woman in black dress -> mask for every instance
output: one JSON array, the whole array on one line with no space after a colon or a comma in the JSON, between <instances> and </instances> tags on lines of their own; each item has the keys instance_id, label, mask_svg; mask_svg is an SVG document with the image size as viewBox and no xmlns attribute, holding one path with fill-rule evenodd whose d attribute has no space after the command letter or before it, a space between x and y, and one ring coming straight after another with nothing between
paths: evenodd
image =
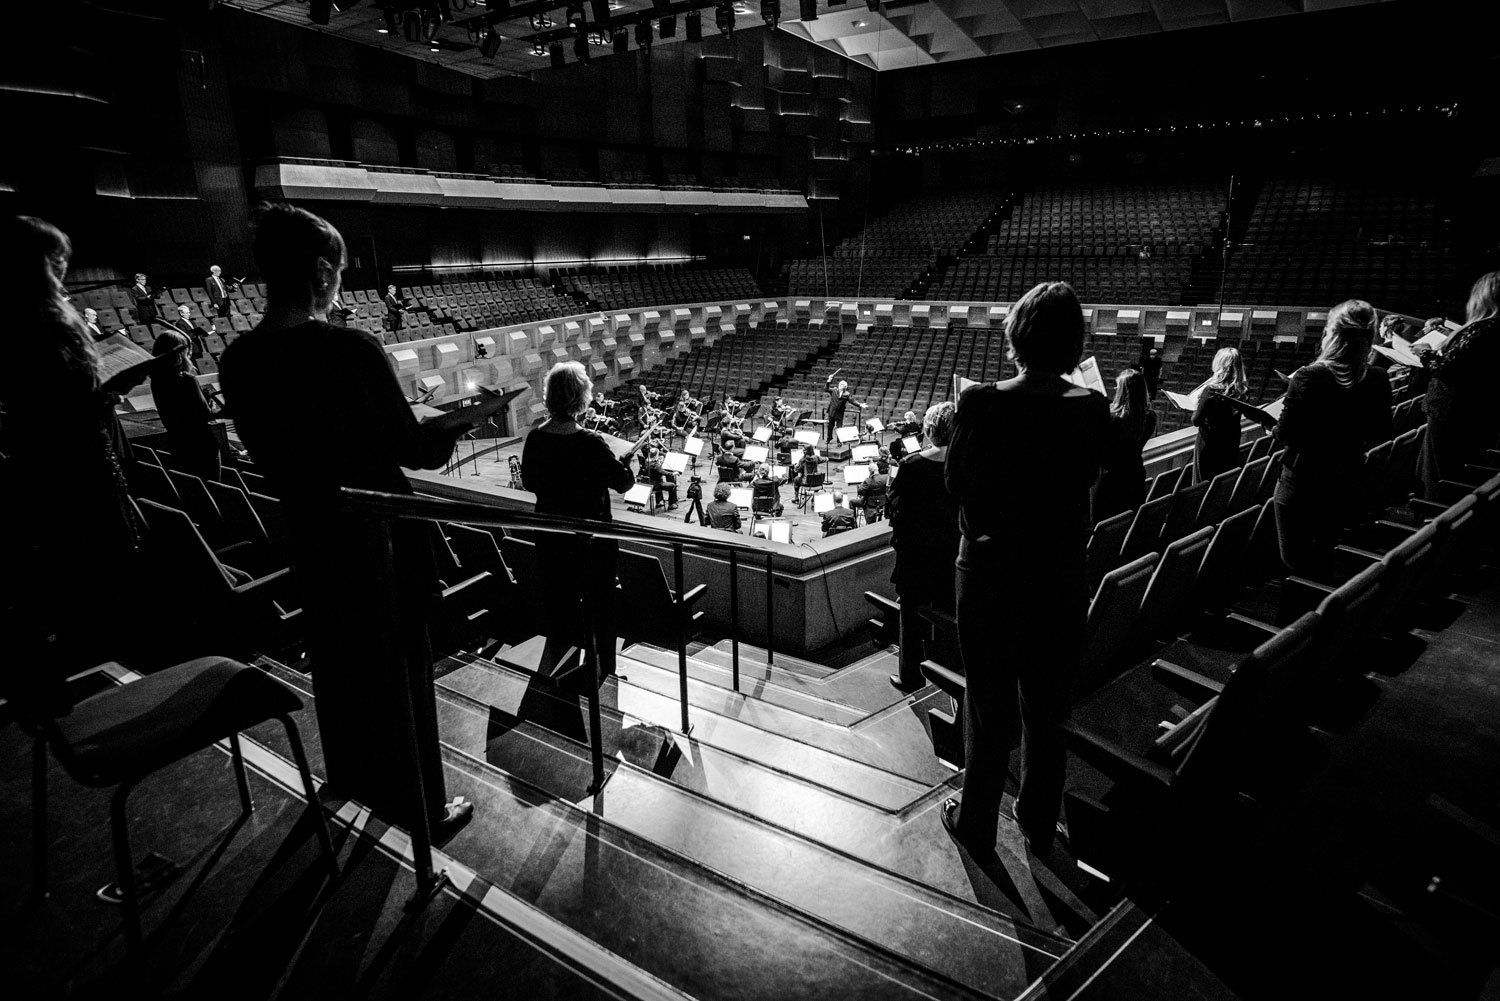
<instances>
[{"instance_id":1,"label":"woman in black dress","mask_svg":"<svg viewBox=\"0 0 1500 1001\"><path fill-rule=\"evenodd\" d=\"M1211 378L1200 388L1198 403L1192 418L1193 425L1198 428L1194 458L1195 482L1209 482L1217 475L1240 465L1241 414L1227 399L1243 397L1247 386L1243 362L1238 348L1224 347L1217 352L1213 360Z\"/></svg>"},{"instance_id":2,"label":"woman in black dress","mask_svg":"<svg viewBox=\"0 0 1500 1001\"><path fill-rule=\"evenodd\" d=\"M260 325L231 344L221 359L220 380L244 444L283 502L291 551L303 598L309 662L317 684L316 708L329 783L344 797L358 800L388 821L410 829L426 815L436 844L446 841L469 819L473 805L446 798L437 727L427 620L436 613L441 592L427 526L412 522L385 523L351 515L342 504L341 487L411 494L404 468L441 468L462 429L417 423L379 341L360 329L331 326L326 320L346 263L344 240L326 220L286 204L259 208L252 222L252 248L266 285L267 308ZM306 394L289 403L286 386L299 360L311 356L340 376L339 393Z\"/></svg>"},{"instance_id":3,"label":"woman in black dress","mask_svg":"<svg viewBox=\"0 0 1500 1001\"><path fill-rule=\"evenodd\" d=\"M1500 432L1500 395L1495 386L1495 377L1500 365L1500 270L1483 275L1472 288L1467 307L1465 326L1453 334L1437 352L1421 347L1419 354L1429 378L1423 405L1428 421L1420 463L1425 497L1437 500L1439 483L1443 478L1460 479L1465 463L1483 462L1486 449L1494 447Z\"/></svg>"},{"instance_id":4,"label":"woman in black dress","mask_svg":"<svg viewBox=\"0 0 1500 1001\"><path fill-rule=\"evenodd\" d=\"M913 691L925 683L919 667L925 656L922 638L926 631L919 610L924 604L951 613L954 608L954 565L959 545L957 506L943 479L955 409L953 402L943 402L929 407L925 415L927 447L905 457L889 485L888 508L896 560L891 578L901 603L899 673L890 677L890 683L901 691Z\"/></svg>"},{"instance_id":5,"label":"woman in black dress","mask_svg":"<svg viewBox=\"0 0 1500 1001\"><path fill-rule=\"evenodd\" d=\"M0 371L0 515L6 528L0 535L1 600L40 635L55 635L65 668L81 669L108 658L113 624L102 621L118 600L93 601L79 589L107 578L122 579L139 540L124 473L123 435L119 435L111 395L101 387L96 350L85 322L67 300L63 283L72 249L67 235L39 218L13 216L0 219L0 273L6 274L11 304L4 357Z\"/></svg>"},{"instance_id":6,"label":"woman in black dress","mask_svg":"<svg viewBox=\"0 0 1500 1001\"><path fill-rule=\"evenodd\" d=\"M1013 813L1032 847L1040 852L1051 844L1060 811L1066 753L1062 732L1087 612L1085 545L1091 524L1089 493L1099 473L1108 414L1106 398L1064 379L1080 362L1084 337L1083 311L1073 290L1065 283L1043 283L1024 295L1006 319L1007 340L1021 374L996 385L970 388L959 401L945 469L946 482L959 507L961 539L957 563L956 604L959 639L967 681L964 715L965 766L962 807L951 799L942 808L943 824L970 850L989 854L993 849L1010 745L1019 717L1022 755L1020 789Z\"/></svg>"},{"instance_id":7,"label":"woman in black dress","mask_svg":"<svg viewBox=\"0 0 1500 1001\"><path fill-rule=\"evenodd\" d=\"M1286 450L1274 498L1281 558L1290 571L1303 576L1317 573L1332 552L1345 518L1360 509L1360 472L1364 450L1391 438L1391 393L1386 372L1368 365L1377 319L1372 305L1361 300L1348 300L1329 311L1318 359L1292 373L1284 406L1274 433Z\"/></svg>"},{"instance_id":8,"label":"woman in black dress","mask_svg":"<svg viewBox=\"0 0 1500 1001\"><path fill-rule=\"evenodd\" d=\"M151 377L152 398L165 430L172 466L208 481L220 479L221 459L218 442L209 426L213 416L197 380L197 372L190 359L191 343L186 336L174 330L161 334L153 344L153 354L159 358L171 356Z\"/></svg>"},{"instance_id":9,"label":"woman in black dress","mask_svg":"<svg viewBox=\"0 0 1500 1001\"><path fill-rule=\"evenodd\" d=\"M1125 369L1117 376L1115 397L1110 409L1102 473L1096 493L1092 516L1096 522L1138 507L1146 498L1143 446L1156 432L1156 416L1147 403L1146 381L1142 373L1134 369Z\"/></svg>"},{"instance_id":10,"label":"woman in black dress","mask_svg":"<svg viewBox=\"0 0 1500 1001\"><path fill-rule=\"evenodd\" d=\"M528 435L522 453L523 480L536 497L536 513L611 521L609 491L624 493L636 482L627 457L617 460L600 434L584 430L577 422L592 401L592 382L581 364L573 361L555 364L546 378L545 402L550 417ZM582 648L585 642L583 601L587 587L588 609L597 639L600 678L615 670L617 542L606 539L583 540L541 532L537 538L541 586L548 611L547 634L551 639Z\"/></svg>"}]
</instances>

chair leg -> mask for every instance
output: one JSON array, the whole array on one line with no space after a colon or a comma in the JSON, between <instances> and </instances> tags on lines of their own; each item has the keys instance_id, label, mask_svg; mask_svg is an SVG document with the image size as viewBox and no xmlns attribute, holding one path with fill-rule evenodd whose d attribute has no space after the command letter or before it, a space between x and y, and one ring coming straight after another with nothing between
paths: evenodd
<instances>
[{"instance_id":1,"label":"chair leg","mask_svg":"<svg viewBox=\"0 0 1500 1001\"><path fill-rule=\"evenodd\" d=\"M310 807L315 817L317 835L332 876L337 876L340 872L336 853L332 844L325 811L320 802L297 727L289 716L281 716L280 719L287 733L290 748L298 769Z\"/></svg>"},{"instance_id":2,"label":"chair leg","mask_svg":"<svg viewBox=\"0 0 1500 1001\"><path fill-rule=\"evenodd\" d=\"M140 905L128 835L126 805L131 786L124 783L116 789L111 801L112 838L124 919L128 963L143 995L145 986L144 945L140 914Z\"/></svg>"},{"instance_id":3,"label":"chair leg","mask_svg":"<svg viewBox=\"0 0 1500 1001\"><path fill-rule=\"evenodd\" d=\"M38 733L33 742L33 829L32 834L33 846L33 895L36 900L43 900L48 895L48 872L47 759L48 752L45 737Z\"/></svg>"},{"instance_id":4,"label":"chair leg","mask_svg":"<svg viewBox=\"0 0 1500 1001\"><path fill-rule=\"evenodd\" d=\"M254 803L249 786L247 772L245 767L239 733L230 734L229 740L233 765L242 808L243 815L247 816L254 811Z\"/></svg>"}]
</instances>

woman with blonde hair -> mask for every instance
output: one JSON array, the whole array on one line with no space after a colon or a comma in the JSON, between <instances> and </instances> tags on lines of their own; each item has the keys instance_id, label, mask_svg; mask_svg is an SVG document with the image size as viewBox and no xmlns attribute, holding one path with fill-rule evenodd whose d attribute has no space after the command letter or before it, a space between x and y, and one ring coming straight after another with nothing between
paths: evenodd
<instances>
[{"instance_id":1,"label":"woman with blonde hair","mask_svg":"<svg viewBox=\"0 0 1500 1001\"><path fill-rule=\"evenodd\" d=\"M1093 520L1097 522L1139 506L1146 498L1143 446L1155 433L1157 420L1147 401L1147 386L1145 376L1137 369L1124 369L1116 377L1116 393L1110 409L1108 434L1105 447L1101 477L1095 493Z\"/></svg>"},{"instance_id":2,"label":"woman with blonde hair","mask_svg":"<svg viewBox=\"0 0 1500 1001\"><path fill-rule=\"evenodd\" d=\"M1335 546L1339 532L1347 518L1359 509L1359 476L1364 450L1391 437L1390 388L1386 372L1368 365L1377 322L1374 307L1362 300L1347 300L1329 311L1318 359L1292 373L1283 410L1274 433L1286 450L1275 494L1275 510L1281 558L1291 571L1305 576L1318 571Z\"/></svg>"},{"instance_id":3,"label":"woman with blonde hair","mask_svg":"<svg viewBox=\"0 0 1500 1001\"><path fill-rule=\"evenodd\" d=\"M1417 351L1430 378L1423 403L1427 419L1427 430L1419 465L1426 498L1436 500L1439 481L1458 478L1465 464L1480 460L1500 435L1500 396L1493 383L1500 362L1500 270L1483 275L1473 285L1467 306L1466 323L1435 352L1424 346Z\"/></svg>"},{"instance_id":4,"label":"woman with blonde hair","mask_svg":"<svg viewBox=\"0 0 1500 1001\"><path fill-rule=\"evenodd\" d=\"M1214 355L1210 379L1199 388L1198 402L1191 421L1198 429L1194 457L1195 482L1207 482L1220 473L1240 466L1241 415L1229 400L1242 397L1247 387L1244 365L1239 349L1225 346Z\"/></svg>"}]
</instances>

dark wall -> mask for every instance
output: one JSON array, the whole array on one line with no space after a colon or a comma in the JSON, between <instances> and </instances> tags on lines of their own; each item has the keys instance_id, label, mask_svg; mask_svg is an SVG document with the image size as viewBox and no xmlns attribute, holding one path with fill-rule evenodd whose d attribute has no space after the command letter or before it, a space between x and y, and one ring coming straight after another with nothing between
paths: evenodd
<instances>
[{"instance_id":1,"label":"dark wall","mask_svg":"<svg viewBox=\"0 0 1500 1001\"><path fill-rule=\"evenodd\" d=\"M489 81L221 5L163 4L163 16L114 12L77 0L50 4L48 25L35 26L43 47L16 47L0 65L0 110L18 138L0 153L0 210L42 214L75 237L74 278L126 276L140 267L167 284L198 279L212 261L236 275L253 271L243 225L253 198L253 163L272 155L334 158L447 171L488 173L513 164L535 173L616 171L769 180L819 196L827 207L862 198L874 73L794 38L758 29L595 59L592 64ZM354 237L376 239L381 266L440 263L474 254L480 261L712 254L774 274L784 248L807 240L808 218L669 215L627 217L463 211L355 210L346 206L327 209Z\"/></svg>"}]
</instances>

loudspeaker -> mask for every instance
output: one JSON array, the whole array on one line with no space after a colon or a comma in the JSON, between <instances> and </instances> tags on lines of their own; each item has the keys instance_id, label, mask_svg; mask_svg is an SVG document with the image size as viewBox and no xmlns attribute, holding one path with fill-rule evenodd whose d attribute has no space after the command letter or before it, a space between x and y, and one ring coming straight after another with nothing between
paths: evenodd
<instances>
[{"instance_id":1,"label":"loudspeaker","mask_svg":"<svg viewBox=\"0 0 1500 1001\"><path fill-rule=\"evenodd\" d=\"M601 25L609 20L610 15L609 0L591 0L594 21L597 25Z\"/></svg>"},{"instance_id":2,"label":"loudspeaker","mask_svg":"<svg viewBox=\"0 0 1500 1001\"><path fill-rule=\"evenodd\" d=\"M480 51L482 56L486 58L493 58L498 51L502 43L502 37L492 28L484 37L480 44Z\"/></svg>"},{"instance_id":3,"label":"loudspeaker","mask_svg":"<svg viewBox=\"0 0 1500 1001\"><path fill-rule=\"evenodd\" d=\"M622 54L627 52L629 47L629 32L622 28L615 31L613 37L613 51L618 54Z\"/></svg>"},{"instance_id":4,"label":"loudspeaker","mask_svg":"<svg viewBox=\"0 0 1500 1001\"><path fill-rule=\"evenodd\" d=\"M684 17L686 41L698 43L702 41L702 28L701 13L697 11L691 11Z\"/></svg>"},{"instance_id":5,"label":"loudspeaker","mask_svg":"<svg viewBox=\"0 0 1500 1001\"><path fill-rule=\"evenodd\" d=\"M800 0L800 20L805 22L818 19L817 0Z\"/></svg>"},{"instance_id":6,"label":"loudspeaker","mask_svg":"<svg viewBox=\"0 0 1500 1001\"><path fill-rule=\"evenodd\" d=\"M555 68L559 68L565 66L565 52L561 43L555 42L550 45L549 50L551 65Z\"/></svg>"},{"instance_id":7,"label":"loudspeaker","mask_svg":"<svg viewBox=\"0 0 1500 1001\"><path fill-rule=\"evenodd\" d=\"M415 11L406 11L403 15L403 35L408 42L419 42L422 38L421 16Z\"/></svg>"},{"instance_id":8,"label":"loudspeaker","mask_svg":"<svg viewBox=\"0 0 1500 1001\"><path fill-rule=\"evenodd\" d=\"M677 23L675 15L664 17L659 21L659 37L664 39L675 37Z\"/></svg>"},{"instance_id":9,"label":"loudspeaker","mask_svg":"<svg viewBox=\"0 0 1500 1001\"><path fill-rule=\"evenodd\" d=\"M310 0L309 7L309 17L313 24L324 25L329 25L333 5L332 0Z\"/></svg>"}]
</instances>

